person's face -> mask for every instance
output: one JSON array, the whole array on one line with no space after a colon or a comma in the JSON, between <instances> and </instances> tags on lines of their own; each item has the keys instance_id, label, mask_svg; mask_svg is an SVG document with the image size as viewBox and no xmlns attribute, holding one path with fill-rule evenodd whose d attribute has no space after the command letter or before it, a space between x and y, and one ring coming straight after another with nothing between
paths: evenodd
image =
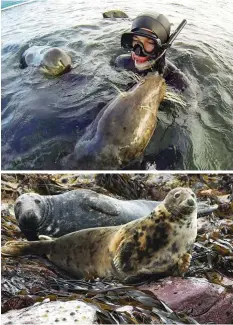
<instances>
[{"instance_id":1,"label":"person's face","mask_svg":"<svg viewBox=\"0 0 233 325\"><path fill-rule=\"evenodd\" d=\"M143 44L143 46L146 52L150 53L154 50L155 46L155 42L152 40L146 37L142 36L134 35L133 38L132 46L134 47L137 44L141 44L139 43Z\"/></svg>"}]
</instances>

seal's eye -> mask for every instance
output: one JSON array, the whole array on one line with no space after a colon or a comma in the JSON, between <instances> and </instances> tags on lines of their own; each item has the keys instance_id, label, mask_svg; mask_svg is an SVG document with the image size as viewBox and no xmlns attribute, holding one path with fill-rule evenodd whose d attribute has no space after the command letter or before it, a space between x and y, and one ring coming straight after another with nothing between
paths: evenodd
<instances>
[{"instance_id":1,"label":"seal's eye","mask_svg":"<svg viewBox=\"0 0 233 325\"><path fill-rule=\"evenodd\" d=\"M195 198L195 194L191 194L192 197Z\"/></svg>"},{"instance_id":2,"label":"seal's eye","mask_svg":"<svg viewBox=\"0 0 233 325\"><path fill-rule=\"evenodd\" d=\"M19 208L21 206L21 202L17 202L15 205L16 208Z\"/></svg>"},{"instance_id":3,"label":"seal's eye","mask_svg":"<svg viewBox=\"0 0 233 325\"><path fill-rule=\"evenodd\" d=\"M35 199L35 203L40 204L42 202L38 199Z\"/></svg>"},{"instance_id":4,"label":"seal's eye","mask_svg":"<svg viewBox=\"0 0 233 325\"><path fill-rule=\"evenodd\" d=\"M176 193L174 196L175 199L176 197L176 199L180 197L180 193Z\"/></svg>"}]
</instances>

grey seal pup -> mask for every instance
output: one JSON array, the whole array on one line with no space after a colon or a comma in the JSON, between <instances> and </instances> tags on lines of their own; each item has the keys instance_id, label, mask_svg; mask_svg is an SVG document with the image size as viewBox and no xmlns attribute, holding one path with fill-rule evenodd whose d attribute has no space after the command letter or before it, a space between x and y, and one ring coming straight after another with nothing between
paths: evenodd
<instances>
[{"instance_id":1,"label":"grey seal pup","mask_svg":"<svg viewBox=\"0 0 233 325\"><path fill-rule=\"evenodd\" d=\"M71 67L71 59L69 55L63 50L57 47L39 46L32 46L25 51L22 55L20 62L20 67L25 68L29 66L39 67L40 71L45 74L52 76L56 76L64 73L70 71Z\"/></svg>"}]
</instances>

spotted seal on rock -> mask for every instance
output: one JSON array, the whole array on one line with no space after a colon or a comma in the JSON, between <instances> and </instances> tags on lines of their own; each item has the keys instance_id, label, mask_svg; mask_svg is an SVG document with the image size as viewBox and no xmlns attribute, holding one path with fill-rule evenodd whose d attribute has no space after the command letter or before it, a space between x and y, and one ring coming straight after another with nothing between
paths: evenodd
<instances>
[{"instance_id":1,"label":"spotted seal on rock","mask_svg":"<svg viewBox=\"0 0 233 325\"><path fill-rule=\"evenodd\" d=\"M191 189L187 188L177 188L170 191L163 202L156 207L149 215L121 226L105 227L95 228L82 230L68 234L54 240L46 236L40 236L41 241L29 242L24 241L18 242L8 242L2 249L2 256L15 256L33 254L46 255L50 261L70 274L79 278L116 278L122 281L127 281L133 277L148 274L159 274L163 273L174 274L183 274L189 266L191 257L190 253L196 238L197 232L197 207L195 195Z\"/></svg>"},{"instance_id":2,"label":"spotted seal on rock","mask_svg":"<svg viewBox=\"0 0 233 325\"><path fill-rule=\"evenodd\" d=\"M149 214L161 202L149 200L121 200L86 189L80 189L67 192L63 194L48 196L44 196L34 193L26 193L19 196L14 205L15 215L20 228L28 240L37 240L39 235L46 235L54 237L58 237L82 229L100 227L121 225ZM198 202L198 214L210 213L218 208L218 205L210 206L205 202Z\"/></svg>"},{"instance_id":3,"label":"spotted seal on rock","mask_svg":"<svg viewBox=\"0 0 233 325\"><path fill-rule=\"evenodd\" d=\"M157 122L157 114L159 106L165 95L166 86L165 81L161 75L154 73L148 73L146 77L142 78L136 85L126 92L121 92L116 98L103 108L92 123L87 128L86 132L77 142L73 152L61 160L61 165L63 169L96 170L116 170L124 167L130 162L141 156L149 142L154 132Z\"/></svg>"},{"instance_id":4,"label":"spotted seal on rock","mask_svg":"<svg viewBox=\"0 0 233 325\"><path fill-rule=\"evenodd\" d=\"M71 59L69 55L65 51L61 49L56 47L40 46L32 46L25 51L22 56L20 62L20 67L25 68L29 66L39 67L40 71L48 75L53 76L59 75L69 71L71 68Z\"/></svg>"}]
</instances>

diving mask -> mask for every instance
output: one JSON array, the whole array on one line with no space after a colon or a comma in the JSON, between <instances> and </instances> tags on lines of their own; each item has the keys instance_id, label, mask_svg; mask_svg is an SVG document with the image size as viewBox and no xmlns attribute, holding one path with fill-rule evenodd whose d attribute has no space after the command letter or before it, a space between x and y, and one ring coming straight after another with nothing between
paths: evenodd
<instances>
[{"instance_id":1,"label":"diving mask","mask_svg":"<svg viewBox=\"0 0 233 325\"><path fill-rule=\"evenodd\" d=\"M147 57L147 59L155 59L161 51L162 50L161 43L161 42L158 38L156 43L155 41L154 43L154 47L151 51L147 51L145 48L143 43L139 41L137 41L135 45L134 45L132 49L133 53L137 56L143 57Z\"/></svg>"}]
</instances>

